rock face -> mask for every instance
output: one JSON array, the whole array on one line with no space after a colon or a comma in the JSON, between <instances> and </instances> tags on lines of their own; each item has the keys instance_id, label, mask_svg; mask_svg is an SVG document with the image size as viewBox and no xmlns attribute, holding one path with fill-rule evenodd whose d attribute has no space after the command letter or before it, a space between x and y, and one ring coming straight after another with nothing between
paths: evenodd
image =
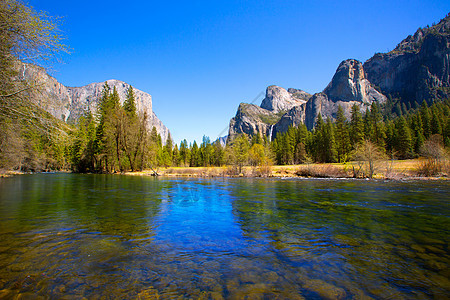
<instances>
[{"instance_id":1,"label":"rock face","mask_svg":"<svg viewBox=\"0 0 450 300\"><path fill-rule=\"evenodd\" d=\"M350 118L351 107L356 104L360 107L361 111L365 111L373 102L384 103L388 100L384 95L377 91L365 77L365 73L362 63L353 59L349 59L342 62L338 67L336 72L331 81L322 93L315 94L306 104L304 123L305 123L308 129L312 129L315 125L317 116L321 114L324 119L328 118L335 119L339 106L341 106L346 117ZM300 122L299 120L296 125Z\"/></svg>"},{"instance_id":2,"label":"rock face","mask_svg":"<svg viewBox=\"0 0 450 300\"><path fill-rule=\"evenodd\" d=\"M261 106L251 104L241 103L235 117L231 119L229 127L228 139L227 142L232 141L236 135L244 133L248 135L252 135L259 134L264 135L271 139L277 123L285 113L289 112L292 109L304 105L311 96L310 94L299 89L290 88L287 90L278 86L272 85L267 88L265 97L262 101Z\"/></svg>"},{"instance_id":3,"label":"rock face","mask_svg":"<svg viewBox=\"0 0 450 300\"><path fill-rule=\"evenodd\" d=\"M294 107L281 117L281 118L275 125L272 132L270 139L272 139L276 138L277 134L280 133L287 131L290 126L296 126L301 123L305 123L306 114L305 109L306 109L306 105L301 105Z\"/></svg>"},{"instance_id":4,"label":"rock face","mask_svg":"<svg viewBox=\"0 0 450 300\"><path fill-rule=\"evenodd\" d=\"M442 19L437 25L418 30L413 36L409 36L404 40L392 51L388 53L379 53L374 56L364 63L364 68L369 81L380 88L383 93L395 97L401 97L403 101L407 101L412 103L437 98L446 98L450 96L450 13L446 18Z\"/></svg>"},{"instance_id":5,"label":"rock face","mask_svg":"<svg viewBox=\"0 0 450 300\"><path fill-rule=\"evenodd\" d=\"M342 62L338 67L331 81L323 92L311 95L300 90L292 89L286 90L277 86L269 86L266 91L266 95L260 107L253 105L251 109L245 109L245 105L241 104L235 117L231 120L229 133L231 137L241 133L252 135L258 133L266 134L271 139L275 138L277 134L285 132L289 127L304 123L310 130L314 127L319 113L324 119L330 118L334 121L339 105L343 108L345 116L349 119L352 106L357 104L363 112L374 102L381 103L388 101L385 95L389 95L394 98L401 97L403 101L413 102L438 98L444 99L450 97L450 14L436 25L418 30L413 36L409 36L399 44L393 51L384 54L378 53L363 64L355 59L349 59ZM260 117L260 115L270 116L270 121Z\"/></svg>"},{"instance_id":6,"label":"rock face","mask_svg":"<svg viewBox=\"0 0 450 300\"><path fill-rule=\"evenodd\" d=\"M287 90L283 88L278 86L273 85L266 88L266 95L262 102L260 107L267 110L277 113L281 111L287 111L292 108L296 106L300 105L306 102L311 96L310 94L301 90L291 88Z\"/></svg>"},{"instance_id":7,"label":"rock face","mask_svg":"<svg viewBox=\"0 0 450 300\"><path fill-rule=\"evenodd\" d=\"M342 62L338 67L336 72L328 86L323 91L312 96L300 90L292 89L286 90L277 86L271 86L267 88L266 95L260 107L253 105L241 103L236 115L230 122L229 136L231 141L237 134L244 133L251 136L257 133L266 135L270 139L274 139L277 134L285 132L291 126L297 126L302 122L311 130L315 125L317 117L320 113L324 119L328 118L335 119L339 105L343 108L345 116L350 119L351 108L355 103L363 112L374 102L383 103L388 100L384 95L377 91L365 77L364 69L362 63L353 59L349 59Z\"/></svg>"},{"instance_id":8,"label":"rock face","mask_svg":"<svg viewBox=\"0 0 450 300\"><path fill-rule=\"evenodd\" d=\"M100 83L94 83L81 87L67 87L58 82L56 79L48 75L44 69L33 65L26 64L22 64L20 72L20 76L24 79L35 82L38 86L38 91L31 95L34 102L40 107L55 117L68 123L76 123L79 117L89 110L94 115L97 111L98 102L101 97L104 82ZM164 143L169 135L169 129L161 122L153 111L152 106L152 96L133 87L136 99L136 106L138 111L147 113L148 119L147 127L150 131L154 125L155 126ZM107 83L111 88L115 87L120 97L122 104L126 97L126 91L130 85L124 82L117 80L108 80Z\"/></svg>"},{"instance_id":9,"label":"rock face","mask_svg":"<svg viewBox=\"0 0 450 300\"><path fill-rule=\"evenodd\" d=\"M387 98L372 87L371 83L366 79L362 63L354 59L349 59L342 62L339 66L329 85L324 89L323 93L327 95L329 99L335 102L341 101L344 102L352 101L366 103L371 103L374 101L384 102Z\"/></svg>"},{"instance_id":10,"label":"rock face","mask_svg":"<svg viewBox=\"0 0 450 300\"><path fill-rule=\"evenodd\" d=\"M241 134L244 133L248 135L262 134L263 135L269 135L271 125L273 125L278 121L279 117L274 113L270 111L253 104L241 103L239 107L235 117L230 120L229 131L227 140L231 141L235 138L237 134Z\"/></svg>"}]
</instances>

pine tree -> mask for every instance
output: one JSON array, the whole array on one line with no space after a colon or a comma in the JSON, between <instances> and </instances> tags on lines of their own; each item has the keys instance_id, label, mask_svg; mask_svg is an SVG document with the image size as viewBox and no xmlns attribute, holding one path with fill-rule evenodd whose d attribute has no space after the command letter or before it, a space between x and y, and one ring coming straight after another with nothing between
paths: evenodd
<instances>
[{"instance_id":1,"label":"pine tree","mask_svg":"<svg viewBox=\"0 0 450 300\"><path fill-rule=\"evenodd\" d=\"M350 131L349 136L350 134L350 142L353 147L354 147L360 143L364 140L364 124L362 116L360 112L360 109L358 105L354 104L351 111Z\"/></svg>"},{"instance_id":2,"label":"pine tree","mask_svg":"<svg viewBox=\"0 0 450 300\"><path fill-rule=\"evenodd\" d=\"M372 141L374 134L374 130L371 118L370 109L367 109L364 114L363 121L364 128L363 126L364 132L364 139Z\"/></svg>"},{"instance_id":3,"label":"pine tree","mask_svg":"<svg viewBox=\"0 0 450 300\"><path fill-rule=\"evenodd\" d=\"M137 113L136 110L136 102L133 88L131 87L133 86L129 86L126 93L126 98L123 105L124 110L126 111L129 116L134 117L135 117Z\"/></svg>"},{"instance_id":4,"label":"pine tree","mask_svg":"<svg viewBox=\"0 0 450 300\"><path fill-rule=\"evenodd\" d=\"M176 144L175 144L172 154L172 166L178 167L180 164L180 154L178 149L178 145Z\"/></svg>"},{"instance_id":5,"label":"pine tree","mask_svg":"<svg viewBox=\"0 0 450 300\"><path fill-rule=\"evenodd\" d=\"M224 163L224 149L221 144L219 140L216 140L213 144L213 155L212 164L216 166L222 166Z\"/></svg>"},{"instance_id":6,"label":"pine tree","mask_svg":"<svg viewBox=\"0 0 450 300\"><path fill-rule=\"evenodd\" d=\"M420 114L423 124L423 133L426 140L431 134L431 118L428 106L426 101L424 100L421 105L420 110Z\"/></svg>"},{"instance_id":7,"label":"pine tree","mask_svg":"<svg viewBox=\"0 0 450 300\"><path fill-rule=\"evenodd\" d=\"M343 162L347 161L350 150L350 141L348 129L346 120L343 109L339 105L338 109L335 126L336 124L335 137L336 142L337 158L338 162Z\"/></svg>"},{"instance_id":8,"label":"pine tree","mask_svg":"<svg viewBox=\"0 0 450 300\"><path fill-rule=\"evenodd\" d=\"M411 135L409 127L404 117L403 116L398 119L398 120L396 124L396 129L395 127L396 133L395 135L396 139L396 146L395 148L400 158L408 158L411 152L412 144Z\"/></svg>"},{"instance_id":9,"label":"pine tree","mask_svg":"<svg viewBox=\"0 0 450 300\"><path fill-rule=\"evenodd\" d=\"M190 154L187 141L185 138L180 144L179 150L180 152L180 164L183 166L189 166L190 162Z\"/></svg>"},{"instance_id":10,"label":"pine tree","mask_svg":"<svg viewBox=\"0 0 450 300\"><path fill-rule=\"evenodd\" d=\"M191 167L196 167L200 166L200 159L199 148L196 141L194 140L193 144L190 150L191 155L190 164Z\"/></svg>"},{"instance_id":11,"label":"pine tree","mask_svg":"<svg viewBox=\"0 0 450 300\"><path fill-rule=\"evenodd\" d=\"M442 128L440 118L439 118L436 106L433 106L431 111L431 119L430 123L431 129L431 134L442 134Z\"/></svg>"},{"instance_id":12,"label":"pine tree","mask_svg":"<svg viewBox=\"0 0 450 300\"><path fill-rule=\"evenodd\" d=\"M157 131L155 126L153 126L149 136L149 140L147 148L147 160L151 167L152 168L155 166L159 165L159 161L158 156L159 156L162 149L161 141L160 136Z\"/></svg>"},{"instance_id":13,"label":"pine tree","mask_svg":"<svg viewBox=\"0 0 450 300\"><path fill-rule=\"evenodd\" d=\"M335 162L336 160L337 155L335 137L334 130L334 126L330 119L328 117L327 120L325 128L325 143L327 151L326 152L326 162Z\"/></svg>"},{"instance_id":14,"label":"pine tree","mask_svg":"<svg viewBox=\"0 0 450 300\"><path fill-rule=\"evenodd\" d=\"M212 158L212 152L213 150L210 142L210 138L206 136L203 136L202 141L202 143L200 147L201 160L201 165L206 166L204 167L210 166Z\"/></svg>"},{"instance_id":15,"label":"pine tree","mask_svg":"<svg viewBox=\"0 0 450 300\"><path fill-rule=\"evenodd\" d=\"M249 143L246 135L245 134L241 134L234 140L231 147L231 151L232 155L231 159L232 164L238 167L239 174L242 173L242 167L247 163L249 148Z\"/></svg>"},{"instance_id":16,"label":"pine tree","mask_svg":"<svg viewBox=\"0 0 450 300\"><path fill-rule=\"evenodd\" d=\"M377 103L378 102L373 102L371 108L370 113L370 117L372 124L372 128L373 128L371 140L379 146L379 147L384 148L385 146L385 139L386 137L384 125L383 118L380 107Z\"/></svg>"}]
</instances>

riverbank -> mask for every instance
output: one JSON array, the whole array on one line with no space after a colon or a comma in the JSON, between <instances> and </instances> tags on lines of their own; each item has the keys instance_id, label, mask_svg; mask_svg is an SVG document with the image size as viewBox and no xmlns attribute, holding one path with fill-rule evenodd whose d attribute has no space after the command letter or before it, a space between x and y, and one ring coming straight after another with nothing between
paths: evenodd
<instances>
[{"instance_id":1,"label":"riverbank","mask_svg":"<svg viewBox=\"0 0 450 300\"><path fill-rule=\"evenodd\" d=\"M245 166L240 173L233 166L213 167L173 167L156 169L159 176L178 177L290 177L313 178L356 178L363 178L367 177L368 172L365 165L355 162L348 162L346 163L320 164L309 164L259 167ZM411 160L399 160L379 161L375 163L373 179L389 179L393 180L414 179L427 179L425 180L440 179L447 180L449 175L449 167L447 162L442 171L434 176L423 176L421 169L422 169L427 160L423 159L413 159ZM126 172L125 175L152 175L155 173L151 170L146 170L139 172Z\"/></svg>"}]
</instances>

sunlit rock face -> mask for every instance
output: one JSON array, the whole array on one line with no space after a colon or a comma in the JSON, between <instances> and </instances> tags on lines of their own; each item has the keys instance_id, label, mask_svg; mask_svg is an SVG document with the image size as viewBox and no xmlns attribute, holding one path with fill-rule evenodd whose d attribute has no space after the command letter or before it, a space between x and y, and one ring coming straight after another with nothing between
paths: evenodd
<instances>
[{"instance_id":1,"label":"sunlit rock face","mask_svg":"<svg viewBox=\"0 0 450 300\"><path fill-rule=\"evenodd\" d=\"M336 72L328 86L324 89L323 93L327 95L328 99L334 102L352 102L350 101L366 103L370 104L374 101L382 102L386 102L386 97L375 89L365 77L364 71L362 63L354 59L349 59L342 62L337 69Z\"/></svg>"},{"instance_id":2,"label":"sunlit rock face","mask_svg":"<svg viewBox=\"0 0 450 300\"><path fill-rule=\"evenodd\" d=\"M76 123L80 117L87 112L96 113L105 82L94 83L81 87L67 87L60 83L53 77L49 75L43 68L28 64L22 64L20 68L19 77L35 84L38 88L31 96L32 100L41 108L48 112L55 117L68 123ZM152 99L151 95L133 87L136 100L136 106L138 111L147 114L147 127L150 131L154 125L165 143L170 131L157 117L152 108ZM126 92L130 85L124 82L117 80L107 80L106 82L112 90L115 87L119 95L122 105L126 97Z\"/></svg>"},{"instance_id":3,"label":"sunlit rock face","mask_svg":"<svg viewBox=\"0 0 450 300\"><path fill-rule=\"evenodd\" d=\"M277 113L281 111L287 111L294 107L305 103L311 96L310 94L301 90L297 89L290 88L287 90L283 88L278 86L273 85L266 88L266 95L262 102L260 107L273 112Z\"/></svg>"}]
</instances>

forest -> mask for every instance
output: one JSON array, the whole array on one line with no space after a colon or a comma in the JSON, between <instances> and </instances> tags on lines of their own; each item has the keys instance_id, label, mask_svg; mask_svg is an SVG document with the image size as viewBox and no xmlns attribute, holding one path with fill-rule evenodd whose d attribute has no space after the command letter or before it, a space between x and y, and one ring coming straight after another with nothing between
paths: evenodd
<instances>
[{"instance_id":1,"label":"forest","mask_svg":"<svg viewBox=\"0 0 450 300\"><path fill-rule=\"evenodd\" d=\"M416 158L422 155L427 155L424 144L431 139L443 148L450 146L449 100L437 101L428 106L426 101L407 111L398 110L387 117L382 108L375 102L365 112L361 112L357 105L352 107L351 117L348 121L344 115L344 111L339 107L335 121L325 120L319 115L316 126L312 131L308 131L305 125L301 124L297 127L291 127L284 133L278 135L272 142L265 136L256 135L250 136L243 134L228 142L226 146L222 146L218 140L213 142L205 135L200 143L194 142L190 144L185 140L179 144L174 144L170 136L164 143L154 127L149 134L145 128L146 116L136 112L133 88L129 89L123 107L115 89L111 90L105 82L102 98L99 105L97 116L87 115L80 120L77 128L71 136L67 150L71 168L77 172L122 172L126 170L132 171L160 167L202 167L232 165L238 168L238 172L245 165L258 166L275 164L279 165L309 163L340 163L359 159L361 148L370 144L376 149L378 157L388 159L405 159Z\"/></svg>"},{"instance_id":2,"label":"forest","mask_svg":"<svg viewBox=\"0 0 450 300\"><path fill-rule=\"evenodd\" d=\"M0 170L38 171L67 170L82 173L109 173L155 169L159 167L186 167L233 166L236 174L240 174L243 166L258 166L285 165L308 163L341 163L353 160L365 160L370 152L371 159L406 159L424 156L437 158L447 156L450 143L449 99L416 102L412 99L394 100L389 95L389 101L381 106L374 102L369 109L362 111L356 105L352 107L350 118L346 118L343 109L339 108L335 120L318 118L314 130L308 131L304 124L294 127L270 140L265 136L256 135L252 136L241 135L227 141L225 146L204 136L201 142L189 143L185 140L175 145L170 136L164 142L155 128L148 128L148 116L137 111L133 88L129 87L125 99L121 100L115 88L111 89L105 82L95 115L88 112L74 124L68 124L55 118L30 99L33 93L40 91L36 83L20 80L18 65L25 62L39 65L52 59L58 53L69 53L68 47L61 43L63 39L54 20L14 0L0 1Z\"/></svg>"}]
</instances>

